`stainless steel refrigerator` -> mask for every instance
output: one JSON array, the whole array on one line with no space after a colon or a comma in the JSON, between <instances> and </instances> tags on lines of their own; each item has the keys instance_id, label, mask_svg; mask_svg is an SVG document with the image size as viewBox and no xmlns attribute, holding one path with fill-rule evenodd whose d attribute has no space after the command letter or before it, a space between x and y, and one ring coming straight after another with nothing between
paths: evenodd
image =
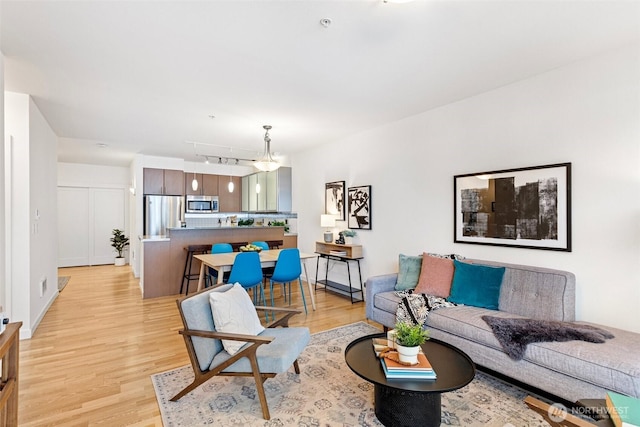
<instances>
[{"instance_id":1,"label":"stainless steel refrigerator","mask_svg":"<svg viewBox=\"0 0 640 427\"><path fill-rule=\"evenodd\" d=\"M145 235L154 236L167 234L167 228L179 228L184 220L184 196L161 196L151 195L149 196L144 196L144 215Z\"/></svg>"}]
</instances>

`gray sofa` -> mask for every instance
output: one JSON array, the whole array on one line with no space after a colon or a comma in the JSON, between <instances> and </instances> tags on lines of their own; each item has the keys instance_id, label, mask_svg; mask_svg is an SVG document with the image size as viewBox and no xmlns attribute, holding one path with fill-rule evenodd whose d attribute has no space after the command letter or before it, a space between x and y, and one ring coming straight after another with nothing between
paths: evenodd
<instances>
[{"instance_id":1,"label":"gray sofa","mask_svg":"<svg viewBox=\"0 0 640 427\"><path fill-rule=\"evenodd\" d=\"M640 398L640 334L618 329L581 322L605 329L616 337L603 343L591 343L583 341L548 342L529 344L522 360L515 361L509 358L481 316L486 315L513 318L517 317L571 322L575 321L575 276L569 272L536 267L468 259L463 262L506 267L501 287L498 311L469 306L460 306L441 308L430 313L426 324L432 337L450 343L467 353L476 364L487 368L571 402L587 398L603 399L607 390ZM366 282L366 317L391 329L395 323L395 314L399 299L394 292L397 274L369 277Z\"/></svg>"}]
</instances>

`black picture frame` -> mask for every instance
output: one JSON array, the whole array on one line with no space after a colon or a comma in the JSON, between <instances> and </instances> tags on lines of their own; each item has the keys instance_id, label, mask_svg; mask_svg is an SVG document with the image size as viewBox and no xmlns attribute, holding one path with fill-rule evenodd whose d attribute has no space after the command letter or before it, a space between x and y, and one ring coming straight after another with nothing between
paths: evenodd
<instances>
[{"instance_id":1,"label":"black picture frame","mask_svg":"<svg viewBox=\"0 0 640 427\"><path fill-rule=\"evenodd\" d=\"M325 214L334 215L337 221L345 221L345 181L336 181L334 182L325 183Z\"/></svg>"},{"instance_id":2,"label":"black picture frame","mask_svg":"<svg viewBox=\"0 0 640 427\"><path fill-rule=\"evenodd\" d=\"M454 243L465 243L571 252L571 163L559 163L547 165L459 175L454 176Z\"/></svg>"},{"instance_id":3,"label":"black picture frame","mask_svg":"<svg viewBox=\"0 0 640 427\"><path fill-rule=\"evenodd\" d=\"M372 225L371 218L371 185L364 185L366 186L349 187L347 195L347 205L348 209L347 222L348 229L371 230Z\"/></svg>"}]
</instances>

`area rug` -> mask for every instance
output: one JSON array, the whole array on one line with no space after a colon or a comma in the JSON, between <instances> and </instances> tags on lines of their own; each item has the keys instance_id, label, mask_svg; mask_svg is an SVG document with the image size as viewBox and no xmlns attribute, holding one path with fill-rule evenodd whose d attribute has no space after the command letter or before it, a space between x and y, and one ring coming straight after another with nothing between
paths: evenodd
<instances>
[{"instance_id":1,"label":"area rug","mask_svg":"<svg viewBox=\"0 0 640 427\"><path fill-rule=\"evenodd\" d=\"M271 416L271 420L264 420L253 379L236 377L218 377L212 379L177 402L170 402L171 398L192 381L193 375L190 365L151 376L165 427L213 425L218 426L381 426L374 413L373 402L373 385L356 376L344 362L344 349L350 342L359 337L381 331L363 322L357 323L314 334L299 360L301 375L296 375L292 369L265 382L265 390ZM526 427L547 426L541 417L527 408L523 401L527 392L478 371L475 379L467 386L459 390L442 394L442 424L454 426Z\"/></svg>"},{"instance_id":2,"label":"area rug","mask_svg":"<svg viewBox=\"0 0 640 427\"><path fill-rule=\"evenodd\" d=\"M62 291L67 284L70 278L70 276L59 276L58 279L58 290L61 291Z\"/></svg>"}]
</instances>

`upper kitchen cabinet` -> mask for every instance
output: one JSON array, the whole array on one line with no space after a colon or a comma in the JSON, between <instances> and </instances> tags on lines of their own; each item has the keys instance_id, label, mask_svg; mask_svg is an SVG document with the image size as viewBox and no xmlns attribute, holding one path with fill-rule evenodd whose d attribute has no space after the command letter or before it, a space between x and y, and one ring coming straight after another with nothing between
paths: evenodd
<instances>
[{"instance_id":1,"label":"upper kitchen cabinet","mask_svg":"<svg viewBox=\"0 0 640 427\"><path fill-rule=\"evenodd\" d=\"M231 177L219 176L218 192L219 202L219 212L241 212L241 200L244 189L242 183L241 177L235 176ZM229 192L229 184L230 180L234 184L233 192Z\"/></svg>"},{"instance_id":2,"label":"upper kitchen cabinet","mask_svg":"<svg viewBox=\"0 0 640 427\"><path fill-rule=\"evenodd\" d=\"M184 190L186 195L196 195L215 196L219 194L219 175L204 174L189 172L184 172L184 183L185 185ZM195 176L198 182L198 188L194 191L192 187L192 182Z\"/></svg>"},{"instance_id":3,"label":"upper kitchen cabinet","mask_svg":"<svg viewBox=\"0 0 640 427\"><path fill-rule=\"evenodd\" d=\"M146 195L184 195L184 172L179 170L160 169L150 168L143 168L143 193Z\"/></svg>"},{"instance_id":4,"label":"upper kitchen cabinet","mask_svg":"<svg viewBox=\"0 0 640 427\"><path fill-rule=\"evenodd\" d=\"M250 175L243 178L242 211L272 212L290 212L292 208L291 194L292 190L291 179L291 168L287 167L281 167L273 172L261 172Z\"/></svg>"}]
</instances>

